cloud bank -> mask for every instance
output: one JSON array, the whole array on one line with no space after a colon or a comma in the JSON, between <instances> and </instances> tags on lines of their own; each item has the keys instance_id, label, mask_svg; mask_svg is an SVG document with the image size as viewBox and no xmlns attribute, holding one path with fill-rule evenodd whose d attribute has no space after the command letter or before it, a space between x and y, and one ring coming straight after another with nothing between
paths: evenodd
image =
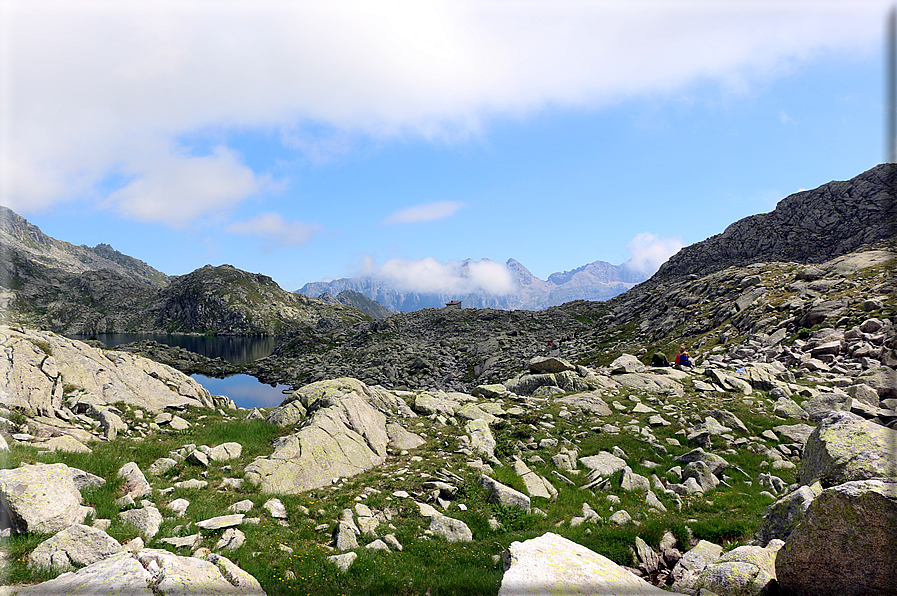
<instances>
[{"instance_id":1,"label":"cloud bank","mask_svg":"<svg viewBox=\"0 0 897 596\"><path fill-rule=\"evenodd\" d=\"M515 292L517 288L513 276L504 264L487 259L441 262L432 257L414 260L399 258L391 259L369 275L405 292L434 293L461 297L473 293L501 296Z\"/></svg>"},{"instance_id":2,"label":"cloud bank","mask_svg":"<svg viewBox=\"0 0 897 596\"><path fill-rule=\"evenodd\" d=\"M549 106L596 109L628 98L677 92L696 82L714 82L735 93L769 81L824 52L879 52L877 32L890 0L816 1L812 0L572 2L518 2L448 0L312 2L218 0L214 3L163 0L147 3L109 1L7 0L0 7L0 203L25 212L96 194L130 217L180 226L199 216L224 211L264 189L264 166L248 167L230 147L201 150L183 139L241 131L280 131L284 146L309 153L313 161L344 153L357 136L379 140L402 138L451 139L477 133L491 117L522 117ZM131 180L123 189L109 189L104 183L115 174Z\"/></svg>"},{"instance_id":3,"label":"cloud bank","mask_svg":"<svg viewBox=\"0 0 897 596\"><path fill-rule=\"evenodd\" d=\"M650 273L656 272L661 265L684 246L679 238L663 238L648 232L640 232L625 246L632 256L626 264L633 269Z\"/></svg>"}]
</instances>

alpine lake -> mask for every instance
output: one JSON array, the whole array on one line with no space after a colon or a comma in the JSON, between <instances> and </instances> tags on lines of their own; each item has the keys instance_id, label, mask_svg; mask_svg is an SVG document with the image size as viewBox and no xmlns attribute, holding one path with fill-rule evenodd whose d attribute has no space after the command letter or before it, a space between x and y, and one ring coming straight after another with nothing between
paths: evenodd
<instances>
[{"instance_id":1,"label":"alpine lake","mask_svg":"<svg viewBox=\"0 0 897 596\"><path fill-rule=\"evenodd\" d=\"M113 334L79 335L69 335L69 338L78 340L97 339L110 349L126 343L138 341L151 341L182 348L210 358L220 358L235 364L248 364L271 354L274 348L275 337L214 336L140 333L115 333ZM234 401L237 406L245 408L278 406L285 397L283 391L290 388L284 384L274 386L263 384L251 375L239 374L220 379L194 374L192 377L214 395L225 395Z\"/></svg>"}]
</instances>

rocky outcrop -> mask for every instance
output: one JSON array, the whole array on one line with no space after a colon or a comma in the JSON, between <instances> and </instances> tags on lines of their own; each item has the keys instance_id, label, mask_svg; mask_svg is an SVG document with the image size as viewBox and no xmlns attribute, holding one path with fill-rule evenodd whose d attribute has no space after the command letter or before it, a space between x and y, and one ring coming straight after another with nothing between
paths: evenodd
<instances>
[{"instance_id":1,"label":"rocky outcrop","mask_svg":"<svg viewBox=\"0 0 897 596\"><path fill-rule=\"evenodd\" d=\"M155 412L171 405L211 406L213 402L209 392L191 378L172 368L128 353L102 350L49 332L15 329L0 325L0 401L5 407L18 409L29 416L42 416L52 418L64 407L78 409L76 404L84 404L84 409L94 406L95 416L99 417L103 407L122 402Z\"/></svg>"},{"instance_id":2,"label":"rocky outcrop","mask_svg":"<svg viewBox=\"0 0 897 596\"><path fill-rule=\"evenodd\" d=\"M266 492L296 493L329 485L335 479L354 475L385 462L389 440L386 427L387 416L373 405L377 404L393 414L397 411L413 415L401 400L384 392L369 388L355 379L348 378L314 383L298 390L269 416L269 420L284 424L300 424L299 432L276 441L274 451L270 456L259 458L246 467L246 478ZM285 417L283 411L291 412Z\"/></svg>"},{"instance_id":3,"label":"rocky outcrop","mask_svg":"<svg viewBox=\"0 0 897 596\"><path fill-rule=\"evenodd\" d=\"M897 480L890 478L847 482L824 490L810 505L801 524L793 531L776 559L776 570L779 581L787 592L796 596L823 594L854 595L884 595L897 593L897 579L893 565L897 555Z\"/></svg>"},{"instance_id":4,"label":"rocky outcrop","mask_svg":"<svg viewBox=\"0 0 897 596\"><path fill-rule=\"evenodd\" d=\"M744 266L759 262L792 261L803 263L820 263L877 241L893 238L897 219L897 164L881 164L850 180L831 182L812 190L798 192L783 199L772 212L748 217L730 225L723 233L682 249L662 266L654 278L660 278L693 274L705 275L732 266Z\"/></svg>"},{"instance_id":5,"label":"rocky outcrop","mask_svg":"<svg viewBox=\"0 0 897 596\"><path fill-rule=\"evenodd\" d=\"M516 596L526 594L561 593L568 594L620 594L667 595L672 593L655 587L608 559L570 540L552 533L547 533L539 537L522 542L514 541L503 554L505 570L498 596Z\"/></svg>"},{"instance_id":6,"label":"rocky outcrop","mask_svg":"<svg viewBox=\"0 0 897 596\"><path fill-rule=\"evenodd\" d=\"M122 552L110 556L74 572L66 573L52 580L17 590L18 596L42 596L48 594L63 594L75 596L126 594L130 596L174 596L187 593L206 594L242 594L260 596L265 594L257 580L226 558L216 554L207 554L204 559L195 557L182 557L164 550L144 549L136 553Z\"/></svg>"},{"instance_id":7,"label":"rocky outcrop","mask_svg":"<svg viewBox=\"0 0 897 596\"><path fill-rule=\"evenodd\" d=\"M122 551L122 546L113 538L101 530L88 526L77 524L68 527L36 547L29 556L29 565L40 567L53 567L64 570L74 567L83 567L94 563Z\"/></svg>"}]
</instances>

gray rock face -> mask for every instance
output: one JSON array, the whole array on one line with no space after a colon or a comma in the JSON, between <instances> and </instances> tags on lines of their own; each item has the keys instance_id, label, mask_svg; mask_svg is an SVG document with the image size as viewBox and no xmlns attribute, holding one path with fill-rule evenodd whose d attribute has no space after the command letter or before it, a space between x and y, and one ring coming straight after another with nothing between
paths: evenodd
<instances>
[{"instance_id":1,"label":"gray rock face","mask_svg":"<svg viewBox=\"0 0 897 596\"><path fill-rule=\"evenodd\" d=\"M460 520L442 515L431 517L429 529L435 534L442 536L449 542L471 542L473 538L472 532L466 524Z\"/></svg>"},{"instance_id":2,"label":"gray rock face","mask_svg":"<svg viewBox=\"0 0 897 596\"><path fill-rule=\"evenodd\" d=\"M309 415L297 433L276 441L273 455L257 459L245 468L247 480L259 486L263 492L296 493L329 485L334 478L352 476L385 462L388 439L385 416L371 405L367 396L359 392L359 381L337 379L333 381L322 381L303 388L300 398Z\"/></svg>"},{"instance_id":3,"label":"gray rock face","mask_svg":"<svg viewBox=\"0 0 897 596\"><path fill-rule=\"evenodd\" d=\"M601 476L606 478L622 470L626 467L626 462L622 459L606 451L602 451L593 456L580 457L579 460L582 465L592 470Z\"/></svg>"},{"instance_id":4,"label":"gray rock face","mask_svg":"<svg viewBox=\"0 0 897 596\"><path fill-rule=\"evenodd\" d=\"M163 519L162 515L157 508L153 507L143 507L145 508L123 511L118 514L124 523L133 525L138 528L143 536L148 540L152 539L158 532Z\"/></svg>"},{"instance_id":5,"label":"gray rock face","mask_svg":"<svg viewBox=\"0 0 897 596\"><path fill-rule=\"evenodd\" d=\"M398 450L407 450L414 449L424 444L425 440L415 433L409 432L399 423L388 423L386 426L387 435L389 439L388 447Z\"/></svg>"},{"instance_id":6,"label":"gray rock face","mask_svg":"<svg viewBox=\"0 0 897 596\"><path fill-rule=\"evenodd\" d=\"M498 596L517 596L527 594L633 594L662 596L672 594L650 584L619 565L579 544L552 533L547 533L539 537L522 542L514 541L503 554L505 570Z\"/></svg>"},{"instance_id":7,"label":"gray rock face","mask_svg":"<svg viewBox=\"0 0 897 596\"><path fill-rule=\"evenodd\" d=\"M482 475L479 480L480 485L490 493L488 499L489 503L498 503L507 506L517 507L528 512L530 511L530 497L487 476Z\"/></svg>"},{"instance_id":8,"label":"gray rock face","mask_svg":"<svg viewBox=\"0 0 897 596\"><path fill-rule=\"evenodd\" d=\"M776 585L775 561L777 552L782 545L782 541L775 541L766 548L755 546L740 546L726 553L718 560L707 565L695 579L691 588L702 592L706 590L716 594L754 596L769 593Z\"/></svg>"},{"instance_id":9,"label":"gray rock face","mask_svg":"<svg viewBox=\"0 0 897 596\"><path fill-rule=\"evenodd\" d=\"M124 479L122 489L125 495L130 495L134 500L151 494L152 490L151 486L138 466L135 462L128 462L118 471L117 475Z\"/></svg>"},{"instance_id":10,"label":"gray rock face","mask_svg":"<svg viewBox=\"0 0 897 596\"><path fill-rule=\"evenodd\" d=\"M563 359L554 357L538 357L531 358L528 364L528 368L531 373L559 373L571 370L575 370L575 366Z\"/></svg>"},{"instance_id":11,"label":"gray rock face","mask_svg":"<svg viewBox=\"0 0 897 596\"><path fill-rule=\"evenodd\" d=\"M822 491L821 485L817 483L811 486L803 486L781 498L767 508L765 512L759 529L756 535L757 540L763 545L774 539L786 540L791 533L799 525L811 503Z\"/></svg>"},{"instance_id":12,"label":"gray rock face","mask_svg":"<svg viewBox=\"0 0 897 596\"><path fill-rule=\"evenodd\" d=\"M29 565L33 566L52 567L64 570L70 567L82 567L94 563L123 550L120 544L113 538L101 530L91 527L77 524L68 527L37 546L29 556Z\"/></svg>"},{"instance_id":13,"label":"gray rock face","mask_svg":"<svg viewBox=\"0 0 897 596\"><path fill-rule=\"evenodd\" d=\"M897 556L897 480L891 478L848 482L825 490L811 503L802 522L791 534L775 560L778 580L788 593L797 596L825 593L851 596L896 594L897 590L897 576L894 572L894 562Z\"/></svg>"},{"instance_id":14,"label":"gray rock face","mask_svg":"<svg viewBox=\"0 0 897 596\"><path fill-rule=\"evenodd\" d=\"M23 465L15 469L0 470L0 519L7 520L13 533L56 533L74 524L82 524L90 509L81 505L82 498L74 483L71 469L64 464L48 464Z\"/></svg>"},{"instance_id":15,"label":"gray rock face","mask_svg":"<svg viewBox=\"0 0 897 596\"><path fill-rule=\"evenodd\" d=\"M172 404L212 405L211 396L199 383L175 369L126 352L104 351L49 332L27 330L22 332L0 325L0 348L7 356L0 359L0 401L7 405L21 408L30 415L54 416L54 410L62 406L62 386L67 385L79 388L81 401L101 406L121 401L154 412ZM107 409L98 408L97 412L105 412L106 424L111 429L119 430Z\"/></svg>"},{"instance_id":16,"label":"gray rock face","mask_svg":"<svg viewBox=\"0 0 897 596\"><path fill-rule=\"evenodd\" d=\"M891 163L873 168L851 180L831 182L813 190L798 192L780 201L773 212L751 216L730 225L723 233L684 248L662 265L656 277L685 275L693 273L704 274L731 266L741 266L763 261L792 261L804 263L818 263L851 251L862 245L893 236L892 222L897 218L897 204L894 200L893 190L897 185L897 168Z\"/></svg>"},{"instance_id":17,"label":"gray rock face","mask_svg":"<svg viewBox=\"0 0 897 596\"><path fill-rule=\"evenodd\" d=\"M612 412L606 403L597 392L584 392L556 399L557 403L563 403L583 410L597 416L609 416Z\"/></svg>"},{"instance_id":18,"label":"gray rock face","mask_svg":"<svg viewBox=\"0 0 897 596\"><path fill-rule=\"evenodd\" d=\"M674 580L672 590L689 590L693 588L696 579L707 565L717 560L722 552L722 546L701 539L695 547L684 553L672 571L671 576Z\"/></svg>"},{"instance_id":19,"label":"gray rock face","mask_svg":"<svg viewBox=\"0 0 897 596\"><path fill-rule=\"evenodd\" d=\"M809 485L818 480L826 487L849 481L880 477L894 477L897 472L897 431L875 424L849 412L838 411L823 420L810 436L804 448L799 482Z\"/></svg>"},{"instance_id":20,"label":"gray rock face","mask_svg":"<svg viewBox=\"0 0 897 596\"><path fill-rule=\"evenodd\" d=\"M496 463L499 463L494 454L496 443L495 439L487 422L481 419L469 420L465 425L465 430L470 438L471 449L476 453Z\"/></svg>"}]
</instances>

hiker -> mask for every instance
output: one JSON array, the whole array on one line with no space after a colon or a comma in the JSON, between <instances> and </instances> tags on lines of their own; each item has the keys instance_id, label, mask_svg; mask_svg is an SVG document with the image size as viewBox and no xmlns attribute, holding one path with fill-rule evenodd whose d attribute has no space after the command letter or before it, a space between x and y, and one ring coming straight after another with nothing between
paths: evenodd
<instances>
[{"instance_id":1,"label":"hiker","mask_svg":"<svg viewBox=\"0 0 897 596\"><path fill-rule=\"evenodd\" d=\"M691 359L685 346L681 344L679 354L676 355L675 364L678 365L693 368L695 365Z\"/></svg>"},{"instance_id":2,"label":"hiker","mask_svg":"<svg viewBox=\"0 0 897 596\"><path fill-rule=\"evenodd\" d=\"M670 365L668 360L664 353L659 349L652 357L652 367L666 367Z\"/></svg>"}]
</instances>

